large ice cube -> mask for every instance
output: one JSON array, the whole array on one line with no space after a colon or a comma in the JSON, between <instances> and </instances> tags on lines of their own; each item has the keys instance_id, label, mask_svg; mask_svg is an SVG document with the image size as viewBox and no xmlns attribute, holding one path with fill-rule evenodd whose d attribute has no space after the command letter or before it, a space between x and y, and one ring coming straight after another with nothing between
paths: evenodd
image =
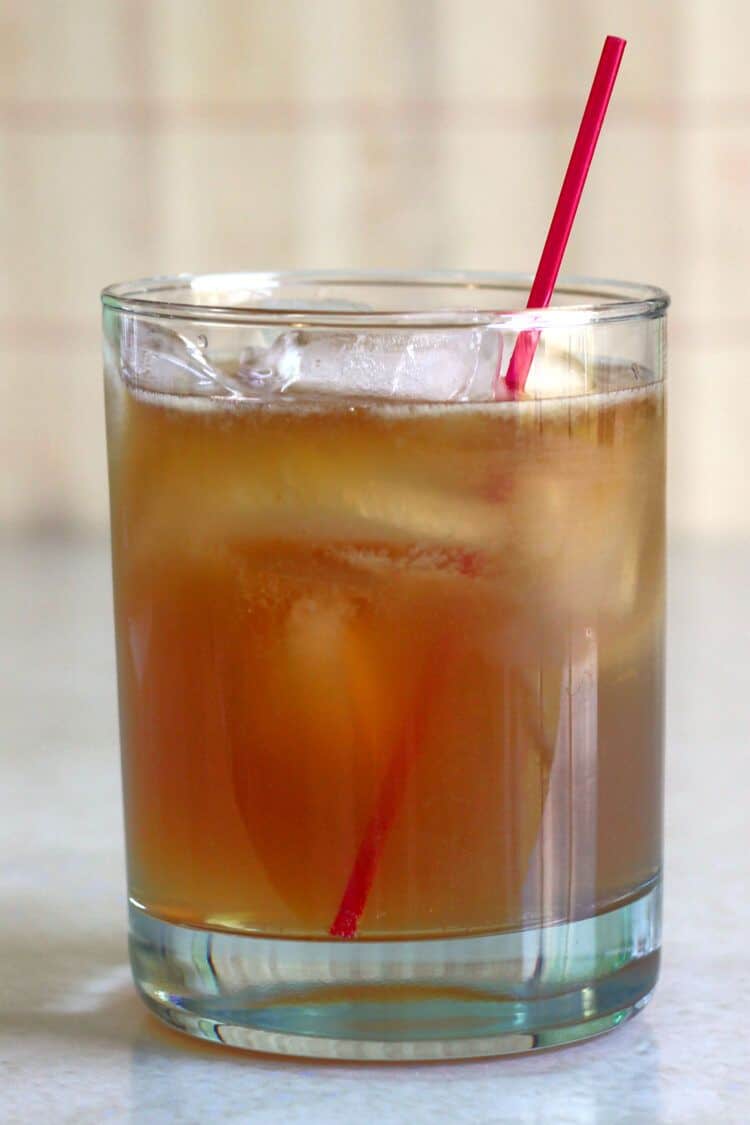
<instances>
[{"instance_id":1,"label":"large ice cube","mask_svg":"<svg viewBox=\"0 0 750 1125\"><path fill-rule=\"evenodd\" d=\"M593 388L589 385L593 378L594 373L592 369L587 370L585 352L559 348L544 339L542 334L529 374L525 389L527 396L542 399L580 395Z\"/></svg>"},{"instance_id":2,"label":"large ice cube","mask_svg":"<svg viewBox=\"0 0 750 1125\"><path fill-rule=\"evenodd\" d=\"M496 332L482 326L457 329L425 329L396 332L390 330L353 333L295 330L284 333L268 348L247 348L242 356L238 377L254 388L265 387L274 392L351 393L368 396L442 402L451 401L487 400L492 398L492 385L502 346L502 337Z\"/></svg>"},{"instance_id":3,"label":"large ice cube","mask_svg":"<svg viewBox=\"0 0 750 1125\"><path fill-rule=\"evenodd\" d=\"M230 374L208 360L200 343L183 334L134 317L124 317L121 324L120 337L120 369L125 380L134 387L156 393L178 395L217 396L239 396L243 389Z\"/></svg>"}]
</instances>

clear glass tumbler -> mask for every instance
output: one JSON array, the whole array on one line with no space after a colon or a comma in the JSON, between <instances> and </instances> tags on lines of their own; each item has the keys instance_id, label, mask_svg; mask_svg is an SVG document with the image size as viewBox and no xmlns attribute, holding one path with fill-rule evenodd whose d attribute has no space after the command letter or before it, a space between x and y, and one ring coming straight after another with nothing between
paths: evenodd
<instances>
[{"instance_id":1,"label":"clear glass tumbler","mask_svg":"<svg viewBox=\"0 0 750 1125\"><path fill-rule=\"evenodd\" d=\"M498 1054L576 1041L614 1027L645 1004L655 984L659 960L662 835L664 529L664 348L667 296L654 288L596 281L560 285L549 310L522 310L529 278L462 274L398 276L299 273L160 278L110 287L103 296L115 607L133 972L140 994L161 1019L196 1036L267 1051L338 1058L415 1059ZM503 379L515 341L524 330L540 334L526 389L510 393Z\"/></svg>"}]
</instances>

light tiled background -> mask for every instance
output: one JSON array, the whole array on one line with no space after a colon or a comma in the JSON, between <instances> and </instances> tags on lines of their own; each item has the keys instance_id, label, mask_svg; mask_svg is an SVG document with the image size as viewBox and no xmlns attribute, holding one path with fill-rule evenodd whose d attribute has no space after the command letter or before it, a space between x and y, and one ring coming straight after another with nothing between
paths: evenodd
<instances>
[{"instance_id":1,"label":"light tiled background","mask_svg":"<svg viewBox=\"0 0 750 1125\"><path fill-rule=\"evenodd\" d=\"M98 290L109 281L157 272L306 266L534 268L604 33L624 34L629 47L566 260L565 271L656 281L672 291L670 519L675 530L721 535L750 533L747 447L750 428L750 65L750 2L739 0L319 0L0 0L0 384L0 523L15 529L100 529L106 522L105 471L99 361Z\"/></svg>"}]
</instances>

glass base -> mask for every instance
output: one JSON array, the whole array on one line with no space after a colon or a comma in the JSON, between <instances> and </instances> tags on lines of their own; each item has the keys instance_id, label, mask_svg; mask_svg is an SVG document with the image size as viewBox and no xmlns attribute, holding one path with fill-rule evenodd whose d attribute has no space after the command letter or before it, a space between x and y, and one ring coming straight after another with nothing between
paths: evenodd
<instances>
[{"instance_id":1,"label":"glass base","mask_svg":"<svg viewBox=\"0 0 750 1125\"><path fill-rule=\"evenodd\" d=\"M660 888L658 884L633 902L583 921L492 935L401 941L334 941L267 938L196 929L164 922L131 904L131 958L136 984L147 1005L169 1025L203 1039L265 1052L318 1058L391 1061L463 1058L514 1053L563 1045L598 1035L618 1025L644 1007L656 982L659 960Z\"/></svg>"}]
</instances>

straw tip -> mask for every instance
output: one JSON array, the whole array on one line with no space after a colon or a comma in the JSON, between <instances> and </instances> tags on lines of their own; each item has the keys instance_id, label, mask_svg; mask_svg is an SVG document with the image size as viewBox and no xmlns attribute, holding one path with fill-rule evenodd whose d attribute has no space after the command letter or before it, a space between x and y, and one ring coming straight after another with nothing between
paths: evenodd
<instances>
[{"instance_id":1,"label":"straw tip","mask_svg":"<svg viewBox=\"0 0 750 1125\"><path fill-rule=\"evenodd\" d=\"M605 45L611 45L621 51L626 47L627 40L621 37L611 35L607 35L605 41Z\"/></svg>"}]
</instances>

